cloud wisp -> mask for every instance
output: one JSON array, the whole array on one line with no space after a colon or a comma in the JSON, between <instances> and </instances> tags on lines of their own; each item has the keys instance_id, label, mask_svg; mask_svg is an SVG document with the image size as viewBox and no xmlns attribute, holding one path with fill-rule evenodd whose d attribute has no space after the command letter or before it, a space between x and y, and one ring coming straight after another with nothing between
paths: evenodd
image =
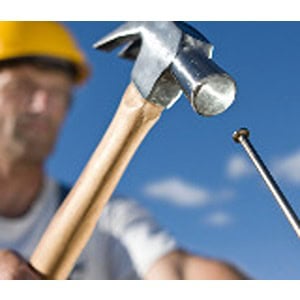
<instances>
[{"instance_id":1,"label":"cloud wisp","mask_svg":"<svg viewBox=\"0 0 300 300\"><path fill-rule=\"evenodd\" d=\"M190 207L199 206L204 206L212 203L217 200L229 200L235 196L235 192L229 189L225 188L218 190L211 191L210 189L196 185L190 183L180 178L176 177L170 177L147 184L143 189L144 194L154 199L158 199L180 206Z\"/></svg>"},{"instance_id":2,"label":"cloud wisp","mask_svg":"<svg viewBox=\"0 0 300 300\"><path fill-rule=\"evenodd\" d=\"M281 158L276 160L272 165L272 169L274 170L274 174L279 177L290 183L298 185L300 184L300 150L298 150L294 152Z\"/></svg>"},{"instance_id":3,"label":"cloud wisp","mask_svg":"<svg viewBox=\"0 0 300 300\"><path fill-rule=\"evenodd\" d=\"M234 179L239 179L253 174L254 172L254 168L251 164L247 159L240 155L233 155L229 160L226 167L226 173L229 178Z\"/></svg>"},{"instance_id":4,"label":"cloud wisp","mask_svg":"<svg viewBox=\"0 0 300 300\"><path fill-rule=\"evenodd\" d=\"M205 224L211 227L224 227L232 224L233 222L233 217L228 213L222 211L218 211L210 214L203 220Z\"/></svg>"},{"instance_id":5,"label":"cloud wisp","mask_svg":"<svg viewBox=\"0 0 300 300\"><path fill-rule=\"evenodd\" d=\"M206 204L210 201L211 197L210 192L203 188L193 185L178 178L174 177L172 178L168 178L158 181L147 184L144 188L144 193L148 196L154 198L158 198L177 205L182 206L201 206Z\"/></svg>"}]
</instances>

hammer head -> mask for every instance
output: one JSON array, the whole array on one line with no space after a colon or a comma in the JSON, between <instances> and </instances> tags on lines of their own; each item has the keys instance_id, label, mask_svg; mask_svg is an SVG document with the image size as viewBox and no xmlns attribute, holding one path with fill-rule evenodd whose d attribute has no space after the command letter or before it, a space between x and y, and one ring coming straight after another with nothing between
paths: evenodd
<instances>
[{"instance_id":1,"label":"hammer head","mask_svg":"<svg viewBox=\"0 0 300 300\"><path fill-rule=\"evenodd\" d=\"M132 73L132 79L142 96L148 100L168 108L178 99L183 92L189 100L192 106L197 113L207 116L215 115L223 112L231 105L234 100L236 91L236 84L232 78L216 64L212 60L213 47L209 42L202 34L184 22L169 22L129 22L125 23L95 44L95 48L110 51L123 44L126 44L118 56L136 60Z\"/></svg>"}]
</instances>

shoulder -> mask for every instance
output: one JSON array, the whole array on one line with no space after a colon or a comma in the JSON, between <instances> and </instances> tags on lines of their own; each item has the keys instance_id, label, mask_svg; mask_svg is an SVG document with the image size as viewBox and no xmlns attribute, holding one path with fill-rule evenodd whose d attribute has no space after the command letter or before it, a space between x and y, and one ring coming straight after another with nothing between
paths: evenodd
<instances>
[{"instance_id":1,"label":"shoulder","mask_svg":"<svg viewBox=\"0 0 300 300\"><path fill-rule=\"evenodd\" d=\"M153 218L151 214L145 208L132 198L120 196L113 196L106 205L104 210L100 218L99 223L100 226L109 227L114 229L114 231L121 230L130 225L141 221L145 222L149 222Z\"/></svg>"},{"instance_id":2,"label":"shoulder","mask_svg":"<svg viewBox=\"0 0 300 300\"><path fill-rule=\"evenodd\" d=\"M107 205L106 206L106 210L108 214L130 214L131 216L135 214L142 215L146 215L150 216L149 212L140 204L134 199L132 198L121 196L113 196L109 201Z\"/></svg>"}]
</instances>

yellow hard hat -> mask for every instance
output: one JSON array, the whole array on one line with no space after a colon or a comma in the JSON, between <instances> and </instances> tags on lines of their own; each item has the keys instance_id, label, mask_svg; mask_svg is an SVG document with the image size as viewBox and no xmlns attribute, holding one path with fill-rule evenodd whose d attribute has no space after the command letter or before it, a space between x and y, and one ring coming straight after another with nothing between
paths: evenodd
<instances>
[{"instance_id":1,"label":"yellow hard hat","mask_svg":"<svg viewBox=\"0 0 300 300\"><path fill-rule=\"evenodd\" d=\"M83 53L78 46L69 31L60 22L36 21L0 21L0 61L16 58L32 56L37 56L48 57L61 59L73 63L77 71L76 83L82 83L89 76L89 68Z\"/></svg>"}]
</instances>

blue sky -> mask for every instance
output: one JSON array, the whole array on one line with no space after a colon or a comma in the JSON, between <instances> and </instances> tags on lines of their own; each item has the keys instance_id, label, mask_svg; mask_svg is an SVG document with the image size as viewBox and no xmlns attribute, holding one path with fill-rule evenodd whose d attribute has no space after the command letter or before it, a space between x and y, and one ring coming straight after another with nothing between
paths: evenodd
<instances>
[{"instance_id":1,"label":"blue sky","mask_svg":"<svg viewBox=\"0 0 300 300\"><path fill-rule=\"evenodd\" d=\"M300 107L300 23L294 22L189 22L205 35L215 45L214 58L237 82L238 90L236 101L224 114L209 118L196 115L186 98L182 97L171 109L164 111L163 116L147 137L132 160L117 189L117 193L133 197L152 212L161 224L165 226L177 239L180 245L196 253L229 260L246 270L248 274L259 279L299 279L300 265L299 257L300 243L296 236L241 147L233 142L231 136L233 131L241 127L248 127L251 133L251 140L275 176L286 195L299 214L300 212L300 140L298 135ZM74 183L105 131L129 82L132 63L117 58L115 52L110 54L97 51L91 47L94 43L122 22L91 22L66 22L84 50L93 69L93 75L87 84L76 92L74 104L65 125L56 151L46 167L51 175L67 183Z\"/></svg>"}]
</instances>

